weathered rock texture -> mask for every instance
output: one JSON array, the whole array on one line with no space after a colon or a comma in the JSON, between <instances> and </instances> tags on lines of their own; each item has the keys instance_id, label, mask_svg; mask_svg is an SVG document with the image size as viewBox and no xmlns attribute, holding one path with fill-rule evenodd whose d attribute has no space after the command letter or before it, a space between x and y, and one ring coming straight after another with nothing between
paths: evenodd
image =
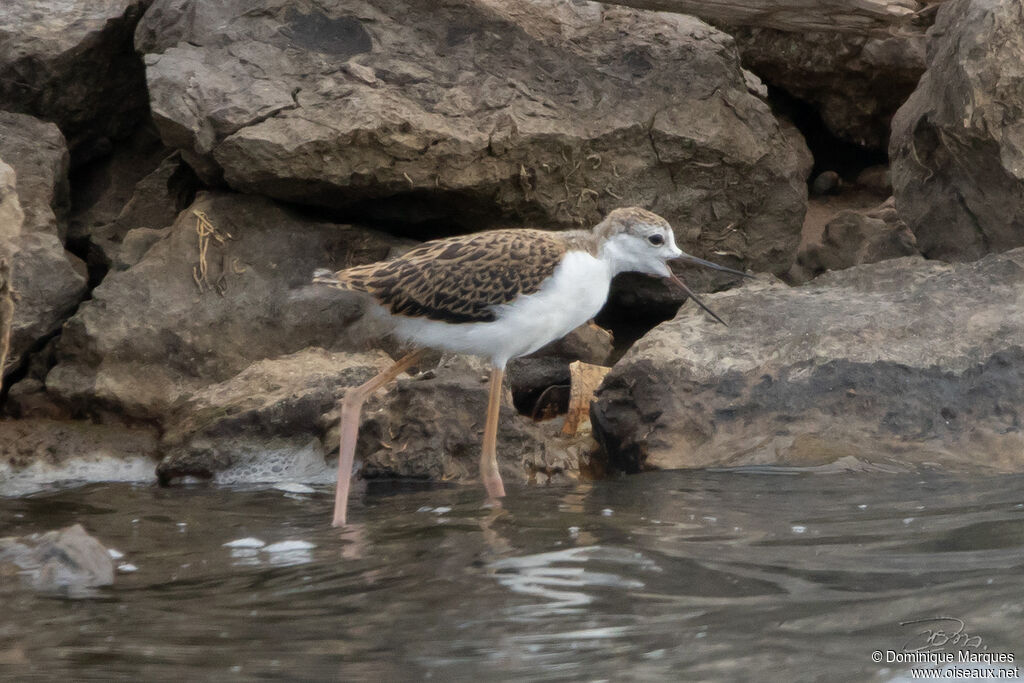
<instances>
[{"instance_id":1,"label":"weathered rock texture","mask_svg":"<svg viewBox=\"0 0 1024 683\"><path fill-rule=\"evenodd\" d=\"M128 138L116 145L111 154L76 169L72 177L71 210L68 231L70 240L87 240L97 228L113 222L135 194L137 184L157 169L174 152L162 144L154 127L150 125L140 127ZM165 227L173 221L173 216L158 225L146 223L147 227Z\"/></svg>"},{"instance_id":2,"label":"weathered rock texture","mask_svg":"<svg viewBox=\"0 0 1024 683\"><path fill-rule=\"evenodd\" d=\"M840 139L871 149L885 149L888 143L891 118L915 88L925 68L925 38L921 33L872 37L832 32L792 32L761 28L740 28L729 30L736 40L744 65L768 83L813 106L830 132Z\"/></svg>"},{"instance_id":3,"label":"weathered rock texture","mask_svg":"<svg viewBox=\"0 0 1024 683\"><path fill-rule=\"evenodd\" d=\"M68 154L62 135L56 126L26 115L0 112L0 157L15 170L16 189L24 218L22 232L11 243L17 254L13 263L12 285L16 298L8 369L16 367L25 352L40 340L58 329L65 318L72 313L86 292L86 269L82 261L64 250L63 242L67 227L68 193Z\"/></svg>"},{"instance_id":4,"label":"weathered rock texture","mask_svg":"<svg viewBox=\"0 0 1024 683\"><path fill-rule=\"evenodd\" d=\"M232 188L291 201L341 208L400 221L440 221L449 230L479 229L507 219L549 225L592 224L611 208L631 204L644 205L672 220L681 244L691 252L717 251L736 254L753 269L781 271L791 264L807 197L799 157L764 102L748 93L731 38L691 17L541 0L476 0L438 5L390 0L335 1L303 7L277 0L214 2L207 0L157 0L140 23L135 44L145 57L152 112L166 144L177 147L206 180L224 179Z\"/></svg>"},{"instance_id":5,"label":"weathered rock texture","mask_svg":"<svg viewBox=\"0 0 1024 683\"><path fill-rule=\"evenodd\" d=\"M140 59L133 49L132 36L136 23L151 0L90 0L83 2L56 0L19 0L0 4L0 108L32 114L59 125L76 157L84 160L109 148L107 138L124 136L143 118L146 108L144 74Z\"/></svg>"},{"instance_id":6,"label":"weathered rock texture","mask_svg":"<svg viewBox=\"0 0 1024 683\"><path fill-rule=\"evenodd\" d=\"M934 27L929 31L928 68L916 90L894 118L890 150L894 192L900 216L916 236L921 252L930 258L969 260L987 253L1024 245L1024 12L1024 7L1016 0L979 1L954 0L941 7Z\"/></svg>"},{"instance_id":7,"label":"weathered rock texture","mask_svg":"<svg viewBox=\"0 0 1024 683\"><path fill-rule=\"evenodd\" d=\"M818 464L843 457L908 466L928 465L1024 471L1024 434L1021 407L1024 403L1024 248L967 264L950 265L909 257L827 274L800 288L790 288L762 280L739 289L708 296L708 302L731 326L716 325L689 307L642 339L615 368L600 390L592 411L595 432L617 466L625 470L765 464Z\"/></svg>"},{"instance_id":8,"label":"weathered rock texture","mask_svg":"<svg viewBox=\"0 0 1024 683\"><path fill-rule=\"evenodd\" d=\"M460 481L477 478L488 395L486 364L468 357L447 357L437 369L411 379L401 380L376 403L366 405L356 453L363 463L363 475L368 478L397 476L442 481ZM504 393L498 432L498 463L505 482L541 481L578 476L581 463L588 463L592 442L587 439L567 439L556 436L562 422L554 420L538 424L515 412L509 392ZM336 448L338 434L334 429L327 442Z\"/></svg>"},{"instance_id":9,"label":"weathered rock texture","mask_svg":"<svg viewBox=\"0 0 1024 683\"><path fill-rule=\"evenodd\" d=\"M20 575L21 583L41 592L83 595L90 588L111 585L114 580L114 565L106 548L95 538L89 535L81 525L75 525L61 530L21 537L0 538L0 588L6 583L2 577L15 573Z\"/></svg>"},{"instance_id":10,"label":"weathered rock texture","mask_svg":"<svg viewBox=\"0 0 1024 683\"><path fill-rule=\"evenodd\" d=\"M324 470L324 453L337 450L337 444L322 446L327 428L321 416L330 413L337 422L337 405L347 388L360 385L392 365L394 361L382 351L359 353L329 352L315 347L284 357L257 362L227 381L204 388L175 411L162 440L163 458L158 468L160 479L167 481L180 476L217 477L221 480L273 481L288 478L306 480Z\"/></svg>"},{"instance_id":11,"label":"weathered rock texture","mask_svg":"<svg viewBox=\"0 0 1024 683\"><path fill-rule=\"evenodd\" d=\"M89 258L91 263L100 267L124 270L140 260L148 248L164 235L179 213L193 201L199 184L189 167L181 161L180 155L174 153L159 161L152 170L130 185L127 198L119 204L101 201L112 205L101 212L93 208L78 215L82 218L91 217L94 221L88 226L84 220L77 226L82 237L90 242Z\"/></svg>"},{"instance_id":12,"label":"weathered rock texture","mask_svg":"<svg viewBox=\"0 0 1024 683\"><path fill-rule=\"evenodd\" d=\"M201 194L189 209L182 212L168 234L151 246L131 269L110 273L65 327L58 349L58 364L46 377L47 390L90 414L108 409L135 419L160 420L175 405L203 387L230 379L255 361L291 353L312 345L335 349L359 347L374 335L362 321L362 305L327 288L306 288L314 268L352 265L383 259L399 240L358 228L306 219L261 198L229 194ZM204 258L200 256L200 242L205 242Z\"/></svg>"},{"instance_id":13,"label":"weathered rock texture","mask_svg":"<svg viewBox=\"0 0 1024 683\"><path fill-rule=\"evenodd\" d=\"M646 9L695 15L710 21L736 25L769 27L796 32L817 31L824 30L857 34L887 34L899 29L914 32L915 15L925 9L928 3L915 0L860 0L853 2L846 0L756 0L739 3L732 0L610 0L610 4L618 4Z\"/></svg>"},{"instance_id":14,"label":"weathered rock texture","mask_svg":"<svg viewBox=\"0 0 1024 683\"><path fill-rule=\"evenodd\" d=\"M898 257L919 255L914 236L898 217L892 198L871 210L842 210L825 226L820 242L808 244L797 256L797 265L807 279L828 270L837 270Z\"/></svg>"},{"instance_id":15,"label":"weathered rock texture","mask_svg":"<svg viewBox=\"0 0 1024 683\"><path fill-rule=\"evenodd\" d=\"M4 386L3 379L9 354L14 311L14 297L12 289L12 267L17 248L16 242L20 236L24 218L16 190L16 175L13 169L0 159L0 389Z\"/></svg>"}]
</instances>

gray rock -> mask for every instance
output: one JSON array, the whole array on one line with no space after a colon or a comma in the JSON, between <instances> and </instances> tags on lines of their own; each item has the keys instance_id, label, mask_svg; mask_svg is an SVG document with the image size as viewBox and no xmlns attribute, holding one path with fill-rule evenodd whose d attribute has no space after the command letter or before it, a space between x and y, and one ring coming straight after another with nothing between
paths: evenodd
<instances>
[{"instance_id":1,"label":"gray rock","mask_svg":"<svg viewBox=\"0 0 1024 683\"><path fill-rule=\"evenodd\" d=\"M1024 471L1024 433L1021 429L1024 379L1024 248L953 266L909 257L829 273L800 288L789 288L765 278L738 289L707 296L708 303L731 324L727 329L689 307L642 339L615 368L600 390L592 411L594 430L616 467L626 469L762 465L814 465L839 461L857 467L870 463L900 468L937 465L952 470Z\"/></svg>"},{"instance_id":2,"label":"gray rock","mask_svg":"<svg viewBox=\"0 0 1024 683\"><path fill-rule=\"evenodd\" d=\"M837 172L831 170L820 173L814 180L812 184L812 191L816 196L838 194L842 186L842 180Z\"/></svg>"},{"instance_id":3,"label":"gray rock","mask_svg":"<svg viewBox=\"0 0 1024 683\"><path fill-rule=\"evenodd\" d=\"M146 111L146 97L142 64L132 48L134 26L151 0L91 0L87 2L69 2L46 0L20 0L0 5L0 108L32 114L59 125L77 159L85 160L106 149L106 138L124 136L141 121Z\"/></svg>"},{"instance_id":4,"label":"gray rock","mask_svg":"<svg viewBox=\"0 0 1024 683\"><path fill-rule=\"evenodd\" d=\"M87 274L85 265L81 260L67 252L55 236L44 233L27 233L20 236L12 281L16 299L11 345L11 365L16 364L38 341L60 329L61 325L76 309L86 292Z\"/></svg>"},{"instance_id":5,"label":"gray rock","mask_svg":"<svg viewBox=\"0 0 1024 683\"><path fill-rule=\"evenodd\" d=\"M58 593L78 597L91 594L89 589L114 584L114 564L108 552L101 542L87 533L81 525L77 524L60 530L22 537L0 538L0 575L5 574L5 565L21 575L22 583L37 591L45 593Z\"/></svg>"},{"instance_id":6,"label":"gray rock","mask_svg":"<svg viewBox=\"0 0 1024 683\"><path fill-rule=\"evenodd\" d=\"M327 427L320 417L335 409L346 388L362 384L393 364L393 360L382 351L359 353L330 352L316 347L286 356L259 361L224 382L204 388L176 410L167 427L162 440L163 457L157 471L161 480L167 482L180 476L215 477L221 482L301 480L306 481L322 478L325 465L322 443Z\"/></svg>"},{"instance_id":7,"label":"gray rock","mask_svg":"<svg viewBox=\"0 0 1024 683\"><path fill-rule=\"evenodd\" d=\"M69 239L80 241L89 240L97 229L116 221L129 202L139 194L139 184L145 182L147 177L157 173L164 177L165 184L177 166L169 157L179 158L174 152L163 145L155 129L151 125L139 127L128 139L119 142L108 156L76 169L73 177L72 208L68 229ZM166 186L160 193L149 181L150 196L144 202L154 204L157 211L165 206L166 202L162 197L168 193ZM143 222L121 230L143 226L156 228L167 227L178 211L174 211L166 221L159 224ZM143 207L136 206L136 211ZM135 204L141 203L137 198Z\"/></svg>"},{"instance_id":8,"label":"gray rock","mask_svg":"<svg viewBox=\"0 0 1024 683\"><path fill-rule=\"evenodd\" d=\"M361 303L327 287L307 287L314 268L344 266L380 260L400 241L360 228L306 219L265 199L243 195L204 193L176 220L168 235L151 246L138 262L125 271L110 273L65 327L58 346L57 365L46 377L47 390L92 416L110 410L137 419L162 422L173 406L206 386L232 378L255 361L294 352L312 345L331 349L362 348L379 333L370 320L363 320ZM207 278L200 275L199 220L196 211L206 216L217 233L209 238L206 255Z\"/></svg>"},{"instance_id":9,"label":"gray rock","mask_svg":"<svg viewBox=\"0 0 1024 683\"><path fill-rule=\"evenodd\" d=\"M883 149L887 146L891 117L914 89L925 67L925 40L921 34L905 32L883 37L834 32L796 32L765 28L743 27L729 30L736 40L744 65L768 83L814 106L828 130L842 140L868 148Z\"/></svg>"},{"instance_id":10,"label":"gray rock","mask_svg":"<svg viewBox=\"0 0 1024 683\"><path fill-rule=\"evenodd\" d=\"M782 271L792 263L807 197L797 153L764 102L749 93L730 37L691 17L547 0L468 0L436 6L398 0L333 1L306 9L273 1L156 0L138 27L136 46L145 54L151 105L163 137L209 182L222 177L232 188L285 200L339 208L400 222L439 221L465 229L480 229L496 222L523 221L547 226L590 225L615 206L644 205L672 220L682 246L697 254L713 249L735 252L752 269Z\"/></svg>"},{"instance_id":11,"label":"gray rock","mask_svg":"<svg viewBox=\"0 0 1024 683\"><path fill-rule=\"evenodd\" d=\"M61 134L56 126L26 115L0 112L0 157L15 170L16 190L24 216L22 232L9 243L8 250L15 252L11 282L15 295L15 303L8 370L19 365L24 354L40 340L56 331L85 295L87 278L84 262L64 250L63 242L67 228L68 196L68 154Z\"/></svg>"},{"instance_id":12,"label":"gray rock","mask_svg":"<svg viewBox=\"0 0 1024 683\"><path fill-rule=\"evenodd\" d=\"M862 188L880 195L884 197L892 195L892 180L891 173L887 165L875 165L864 169L857 175L855 183Z\"/></svg>"},{"instance_id":13,"label":"gray rock","mask_svg":"<svg viewBox=\"0 0 1024 683\"><path fill-rule=\"evenodd\" d=\"M920 255L914 236L898 217L892 198L878 206L867 210L842 210L826 224L820 242L808 244L797 255L797 263L807 277L813 277L827 270L838 270L858 265L907 256Z\"/></svg>"},{"instance_id":14,"label":"gray rock","mask_svg":"<svg viewBox=\"0 0 1024 683\"><path fill-rule=\"evenodd\" d=\"M1024 77L1019 69L1024 60L1024 13L1018 0L953 0L940 6L935 25L929 32L928 69L913 94L894 117L890 151L894 195L900 216L915 235L922 253L931 259L968 260L992 252L1024 245Z\"/></svg>"},{"instance_id":15,"label":"gray rock","mask_svg":"<svg viewBox=\"0 0 1024 683\"><path fill-rule=\"evenodd\" d=\"M473 358L447 356L436 370L411 379L399 380L383 397L366 405L356 453L363 463L363 476L367 478L404 477L437 481L463 481L477 479L488 396L487 371L485 362ZM506 482L543 482L576 477L582 464L588 463L593 444L590 439L569 439L557 436L562 422L533 423L529 418L519 415L512 404L510 392L505 391L501 410L498 433L498 460L501 474ZM328 436L327 445L337 449L337 432L335 428Z\"/></svg>"},{"instance_id":16,"label":"gray rock","mask_svg":"<svg viewBox=\"0 0 1024 683\"><path fill-rule=\"evenodd\" d=\"M177 216L194 198L197 187L196 179L189 168L181 162L179 155L175 154L162 160L154 170L135 183L130 197L111 220L91 230L90 238L97 251L96 259L104 265L117 270L123 270L138 262L149 247L165 235Z\"/></svg>"}]
</instances>

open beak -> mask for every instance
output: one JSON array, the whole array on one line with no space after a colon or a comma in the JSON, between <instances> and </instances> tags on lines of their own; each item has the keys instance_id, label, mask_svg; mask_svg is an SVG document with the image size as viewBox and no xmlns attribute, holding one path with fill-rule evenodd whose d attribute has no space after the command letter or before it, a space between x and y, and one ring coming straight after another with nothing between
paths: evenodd
<instances>
[{"instance_id":1,"label":"open beak","mask_svg":"<svg viewBox=\"0 0 1024 683\"><path fill-rule=\"evenodd\" d=\"M716 264L712 262L687 254L684 252L676 259L705 266L717 270L745 277L753 277L753 276L741 271ZM677 276L672 272L668 278L682 289L686 294L706 312L723 325L729 326L722 319L700 300L692 290Z\"/></svg>"},{"instance_id":2,"label":"open beak","mask_svg":"<svg viewBox=\"0 0 1024 683\"><path fill-rule=\"evenodd\" d=\"M683 252L673 260L679 260L704 266L712 269L737 275L744 277L753 278L754 276L739 270L734 269L711 262L691 255Z\"/></svg>"}]
</instances>

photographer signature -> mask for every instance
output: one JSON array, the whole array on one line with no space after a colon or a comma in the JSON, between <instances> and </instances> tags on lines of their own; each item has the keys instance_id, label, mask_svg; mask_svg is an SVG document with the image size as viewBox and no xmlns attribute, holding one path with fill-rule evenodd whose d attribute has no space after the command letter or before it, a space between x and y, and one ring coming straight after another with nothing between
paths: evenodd
<instances>
[{"instance_id":1,"label":"photographer signature","mask_svg":"<svg viewBox=\"0 0 1024 683\"><path fill-rule=\"evenodd\" d=\"M900 622L900 626L925 625L927 626L918 632L902 647L905 652L924 652L944 650L948 646L955 646L961 648L973 648L981 650L987 650L987 646L983 644L981 636L968 633L964 621L957 617L938 617Z\"/></svg>"}]
</instances>

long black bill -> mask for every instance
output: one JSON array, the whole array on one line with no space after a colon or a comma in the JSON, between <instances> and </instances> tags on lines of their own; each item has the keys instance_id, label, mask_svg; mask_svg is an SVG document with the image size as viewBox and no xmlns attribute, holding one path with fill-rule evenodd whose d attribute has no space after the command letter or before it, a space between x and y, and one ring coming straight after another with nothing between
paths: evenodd
<instances>
[{"instance_id":1,"label":"long black bill","mask_svg":"<svg viewBox=\"0 0 1024 683\"><path fill-rule=\"evenodd\" d=\"M702 302L690 288L679 278L673 273L668 278L683 290L683 291L705 311L721 324L728 326L728 324L706 305Z\"/></svg>"},{"instance_id":2,"label":"long black bill","mask_svg":"<svg viewBox=\"0 0 1024 683\"><path fill-rule=\"evenodd\" d=\"M753 278L754 276L745 272L717 264L691 255L684 253L675 259L676 260L698 264L712 269L737 275L744 277Z\"/></svg>"},{"instance_id":3,"label":"long black bill","mask_svg":"<svg viewBox=\"0 0 1024 683\"><path fill-rule=\"evenodd\" d=\"M675 260L680 260L704 266L716 270L745 277L754 277L747 273L711 262L691 255L684 252ZM706 312L723 325L729 326L722 319L700 300L692 290L680 279L673 273L668 277L678 286L694 301Z\"/></svg>"}]
</instances>

